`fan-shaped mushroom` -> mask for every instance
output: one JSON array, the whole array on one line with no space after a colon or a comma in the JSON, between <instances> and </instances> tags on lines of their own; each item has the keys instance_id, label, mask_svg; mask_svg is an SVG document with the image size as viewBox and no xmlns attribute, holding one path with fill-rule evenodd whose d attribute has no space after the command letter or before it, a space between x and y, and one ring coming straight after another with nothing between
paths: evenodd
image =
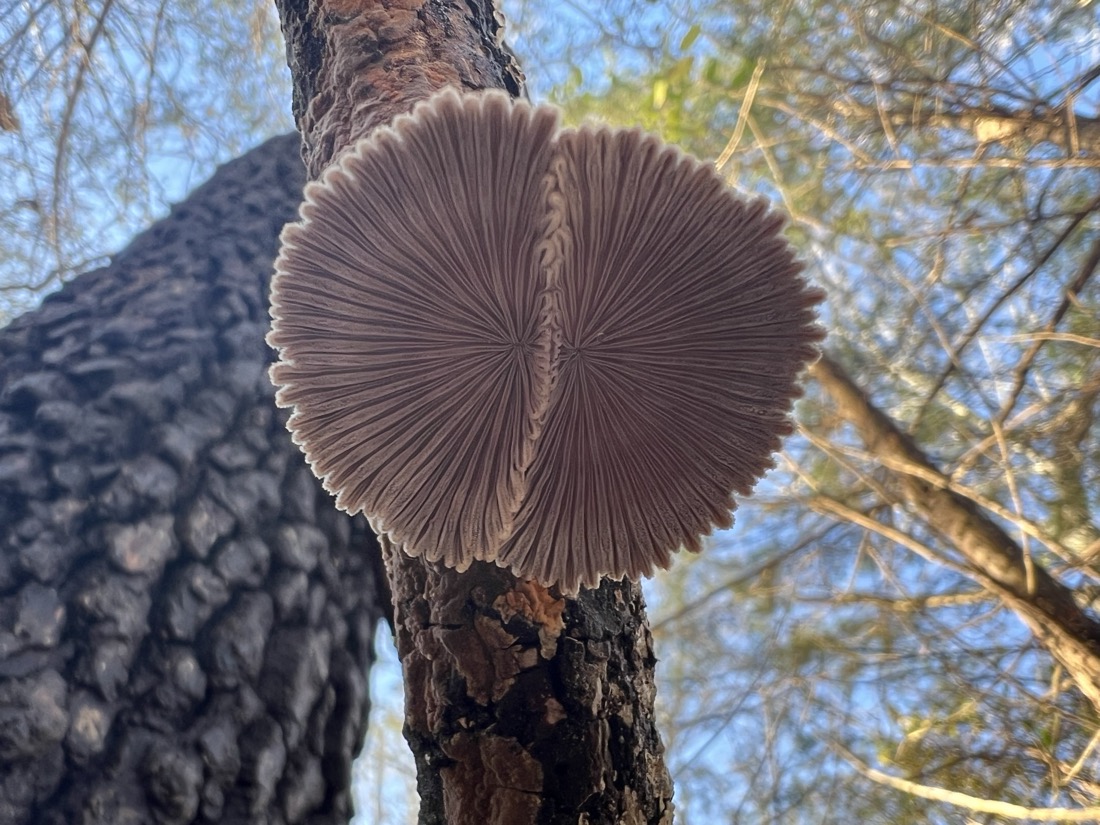
<instances>
[{"instance_id":1,"label":"fan-shaped mushroom","mask_svg":"<svg viewBox=\"0 0 1100 825\"><path fill-rule=\"evenodd\" d=\"M501 93L465 97L447 91L359 143L306 189L300 223L285 228L272 291L273 328L268 339L282 357L272 370L279 405L295 407L289 426L314 471L348 512L366 511L373 527L407 550L463 569L473 559L492 559L511 529L550 386L552 336L538 254L546 234L545 187L557 117L555 110L513 102Z\"/></svg>"},{"instance_id":2,"label":"fan-shaped mushroom","mask_svg":"<svg viewBox=\"0 0 1100 825\"><path fill-rule=\"evenodd\" d=\"M306 191L301 223L286 228L273 287L271 342L282 358L272 371L280 404L296 407L289 424L315 471L347 511L365 510L373 526L409 551L464 569L473 559L489 560L570 593L605 576L637 578L667 564L680 545L698 550L700 534L731 523L734 493L745 494L768 467L788 420L799 372L815 355L821 330L812 323L821 292L807 287L774 214L733 194L710 167L638 131L584 128L557 133L557 110L511 101L498 93L459 96L447 91L362 142Z\"/></svg>"},{"instance_id":3,"label":"fan-shaped mushroom","mask_svg":"<svg viewBox=\"0 0 1100 825\"><path fill-rule=\"evenodd\" d=\"M553 207L563 253L557 276L556 305L562 334L556 386L513 534L500 551L499 563L571 591L580 583L595 585L601 575L637 577L670 564L670 554L682 545L698 550L700 534L732 523L733 493L746 494L770 465L781 436L790 431L788 416L800 369L814 356L821 331L812 324L820 292L806 288L789 245L778 234L783 222L762 200L746 202L729 191L712 167L636 130L585 128L561 133L555 145Z\"/></svg>"}]
</instances>

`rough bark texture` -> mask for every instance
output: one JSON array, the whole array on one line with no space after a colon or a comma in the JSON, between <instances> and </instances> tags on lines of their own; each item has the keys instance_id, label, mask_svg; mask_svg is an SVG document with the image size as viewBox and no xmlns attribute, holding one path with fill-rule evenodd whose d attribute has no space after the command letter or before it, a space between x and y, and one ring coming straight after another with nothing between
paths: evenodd
<instances>
[{"instance_id":1,"label":"rough bark texture","mask_svg":"<svg viewBox=\"0 0 1100 825\"><path fill-rule=\"evenodd\" d=\"M363 522L337 513L289 439L266 376L267 284L281 225L294 216L304 178L296 136L278 138L229 165L103 268L81 277L0 333L0 823L343 823L349 816L350 765L365 728L372 633L379 615L378 551Z\"/></svg>"},{"instance_id":2,"label":"rough bark texture","mask_svg":"<svg viewBox=\"0 0 1100 825\"><path fill-rule=\"evenodd\" d=\"M417 761L422 823L670 823L672 790L654 720L653 652L639 586L610 581L571 600L482 562L461 574L396 551L386 553L406 689L406 734ZM308 167L314 176L351 141L449 83L459 89L502 88L518 94L521 77L500 44L500 22L487 0L381 0L278 0L296 89L295 106Z\"/></svg>"},{"instance_id":3,"label":"rough bark texture","mask_svg":"<svg viewBox=\"0 0 1100 825\"><path fill-rule=\"evenodd\" d=\"M302 138L302 150L310 178L315 178L336 155L377 126L412 108L414 103L447 86L462 89L503 88L515 97L523 92L523 75L503 43L503 18L491 0L276 0L282 22L294 88L293 110Z\"/></svg>"},{"instance_id":4,"label":"rough bark texture","mask_svg":"<svg viewBox=\"0 0 1100 825\"><path fill-rule=\"evenodd\" d=\"M896 424L873 404L840 366L825 356L810 371L835 402L842 416L854 425L870 452L895 472L904 500L935 530L951 542L969 564L973 578L1005 602L1061 664L1093 706L1100 712L1100 624L1077 604L1070 589L1053 577L1045 568L1025 558L1021 547L970 500L951 489L951 482Z\"/></svg>"},{"instance_id":5,"label":"rough bark texture","mask_svg":"<svg viewBox=\"0 0 1100 825\"><path fill-rule=\"evenodd\" d=\"M405 670L406 710L405 733L417 760L422 823L671 823L671 785L663 763L663 750L653 716L655 658L639 586L611 581L574 599L563 599L533 582L520 582L504 570L482 562L460 576L439 564L414 562L388 546L386 558L401 589L396 591L397 639Z\"/></svg>"}]
</instances>

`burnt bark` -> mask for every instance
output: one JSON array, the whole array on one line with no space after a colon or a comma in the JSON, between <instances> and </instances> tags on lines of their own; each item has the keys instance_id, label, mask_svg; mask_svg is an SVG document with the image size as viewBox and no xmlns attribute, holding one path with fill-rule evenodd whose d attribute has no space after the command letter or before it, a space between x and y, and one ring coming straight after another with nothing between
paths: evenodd
<instances>
[{"instance_id":1,"label":"burnt bark","mask_svg":"<svg viewBox=\"0 0 1100 825\"><path fill-rule=\"evenodd\" d=\"M905 502L932 528L950 542L967 561L972 578L1010 607L1048 651L1063 667L1090 703L1100 712L1100 623L1077 604L1072 591L1035 560L1025 557L1022 547L972 501L952 489L951 482L915 442L875 405L840 365L824 356L810 371L833 400L842 416L856 428L869 451L892 472Z\"/></svg>"},{"instance_id":2,"label":"burnt bark","mask_svg":"<svg viewBox=\"0 0 1100 825\"><path fill-rule=\"evenodd\" d=\"M483 562L461 574L390 548L386 554L406 696L405 734L417 760L421 823L670 823L672 789L654 719L653 651L639 585L611 581L571 599ZM312 177L359 137L447 85L463 90L499 87L518 95L523 79L501 41L501 21L489 0L278 0L295 88L295 113L303 138L303 154Z\"/></svg>"},{"instance_id":3,"label":"burnt bark","mask_svg":"<svg viewBox=\"0 0 1100 825\"><path fill-rule=\"evenodd\" d=\"M663 748L653 714L655 656L639 585L610 581L573 599L562 598L533 582L521 581L497 567L479 562L463 575L436 564L414 560L387 546L386 555L394 586L398 645L404 666L406 712L404 733L416 757L421 823L671 823L671 784L663 762Z\"/></svg>"},{"instance_id":4,"label":"burnt bark","mask_svg":"<svg viewBox=\"0 0 1100 825\"><path fill-rule=\"evenodd\" d=\"M364 522L337 513L290 440L266 375L267 285L281 225L294 217L304 178L296 135L273 140L230 164L100 270L85 274L0 333L0 823L339 823L349 818L350 767L365 729L372 634L383 605L378 549Z\"/></svg>"}]
</instances>

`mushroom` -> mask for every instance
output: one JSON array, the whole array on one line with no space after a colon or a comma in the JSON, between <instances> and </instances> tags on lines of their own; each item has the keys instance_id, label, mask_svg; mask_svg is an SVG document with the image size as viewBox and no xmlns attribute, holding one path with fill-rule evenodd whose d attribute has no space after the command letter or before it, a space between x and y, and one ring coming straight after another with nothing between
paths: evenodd
<instances>
[{"instance_id":1,"label":"mushroom","mask_svg":"<svg viewBox=\"0 0 1100 825\"><path fill-rule=\"evenodd\" d=\"M286 228L273 284L271 344L281 352L272 374L279 404L295 407L289 425L312 467L346 511L365 511L374 527L408 552L463 569L476 559L493 562L566 593L597 584L601 576L638 578L668 564L677 548L699 549L701 535L731 524L736 495L748 494L790 428L789 413L800 370L815 357L822 332L814 323L814 306L823 295L805 284L791 249L779 234L783 221L760 200L746 201L728 189L713 168L636 130L588 128L558 132L556 109L512 101L497 92L462 96L448 90L365 139L306 190L301 222Z\"/></svg>"},{"instance_id":2,"label":"mushroom","mask_svg":"<svg viewBox=\"0 0 1100 825\"><path fill-rule=\"evenodd\" d=\"M285 227L272 288L273 327L267 341L281 353L271 372L279 404L295 408L288 425L314 471L346 512L365 511L374 529L409 551L463 570L474 559L492 559L511 532L550 388L552 332L538 254L545 240L547 174L558 117L553 109L512 102L504 93L462 96L448 90L364 139L306 188L300 222Z\"/></svg>"},{"instance_id":3,"label":"mushroom","mask_svg":"<svg viewBox=\"0 0 1100 825\"><path fill-rule=\"evenodd\" d=\"M799 278L801 267L779 233L784 221L761 200L747 201L735 195L711 167L637 130L584 128L562 132L555 143L553 208L563 254L555 286L561 340L556 384L513 534L500 551L498 562L573 593L579 584L595 586L601 576L638 578L670 563L671 553L682 546L698 551L701 535L732 523L733 493L745 495L773 463L771 456L790 429L791 400L799 395L798 372L816 356L823 330L814 325L814 307L824 296Z\"/></svg>"}]
</instances>

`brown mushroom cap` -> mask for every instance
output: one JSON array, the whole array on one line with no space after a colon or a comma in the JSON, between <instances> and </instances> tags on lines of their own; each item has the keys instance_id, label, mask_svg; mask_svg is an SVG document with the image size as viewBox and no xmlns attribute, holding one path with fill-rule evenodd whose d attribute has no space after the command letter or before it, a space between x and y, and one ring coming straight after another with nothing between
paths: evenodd
<instances>
[{"instance_id":1,"label":"brown mushroom cap","mask_svg":"<svg viewBox=\"0 0 1100 825\"><path fill-rule=\"evenodd\" d=\"M512 537L500 551L499 563L573 593L579 584L594 586L601 575L637 577L670 564L670 554L681 546L699 550L701 534L732 524L733 493L746 494L772 464L771 455L790 428L791 400L799 395L798 373L815 355L823 331L814 325L813 306L824 297L799 278L800 267L779 231L784 221L760 200L746 202L730 191L712 168L638 131L585 128L558 136L554 166L557 190L553 198L563 259L555 274L561 343L555 389Z\"/></svg>"},{"instance_id":2,"label":"brown mushroom cap","mask_svg":"<svg viewBox=\"0 0 1100 825\"><path fill-rule=\"evenodd\" d=\"M282 358L271 370L279 405L295 407L289 426L312 468L345 511L365 511L374 527L413 554L421 553L462 569L473 559L492 559L511 530L550 386L552 334L537 252L546 235L545 187L557 112L513 102L501 93L466 96L447 91L360 142L305 191L300 223L285 228L272 289L273 328L267 339Z\"/></svg>"},{"instance_id":3,"label":"brown mushroom cap","mask_svg":"<svg viewBox=\"0 0 1100 825\"><path fill-rule=\"evenodd\" d=\"M299 223L286 228L273 282L271 342L282 360L271 369L280 405L295 407L289 426L315 472L348 512L365 511L374 527L408 551L462 569L475 559L492 561L571 594L605 576L635 578L667 565L681 545L697 551L701 535L732 522L733 494L746 494L769 466L789 423L799 372L815 355L821 335L812 309L824 296L804 283L790 247L779 234L783 219L732 193L712 168L638 131L586 128L557 134L557 110L512 101L497 92L464 96L446 91L361 142L307 189Z\"/></svg>"}]
</instances>

